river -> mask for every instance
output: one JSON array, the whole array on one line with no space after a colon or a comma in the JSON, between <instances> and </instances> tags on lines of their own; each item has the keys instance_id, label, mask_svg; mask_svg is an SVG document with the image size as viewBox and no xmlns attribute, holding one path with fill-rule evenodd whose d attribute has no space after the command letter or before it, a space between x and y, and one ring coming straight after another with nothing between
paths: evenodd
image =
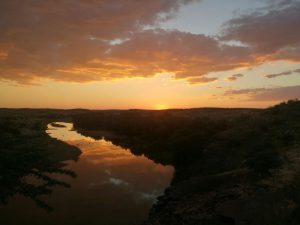
<instances>
[{"instance_id":1,"label":"river","mask_svg":"<svg viewBox=\"0 0 300 225\"><path fill-rule=\"evenodd\" d=\"M33 225L137 225L146 219L150 209L155 202L158 196L162 195L165 189L170 184L174 170L172 166L165 166L156 163L144 156L137 156L131 153L129 149L125 149L115 145L104 138L97 140L80 134L74 130L72 123L57 122L56 125L49 124L46 133L53 138L63 141L71 145L78 147L82 152L78 161L67 161L64 169L72 171L76 174L76 178L62 174L55 174L54 177L70 185L70 188L57 186L52 193L42 199L54 209L51 213L37 206L34 202L29 199L19 195L14 196L6 207L0 210L5 210L4 214L9 217L12 224L4 224L8 225L28 224Z\"/></svg>"}]
</instances>

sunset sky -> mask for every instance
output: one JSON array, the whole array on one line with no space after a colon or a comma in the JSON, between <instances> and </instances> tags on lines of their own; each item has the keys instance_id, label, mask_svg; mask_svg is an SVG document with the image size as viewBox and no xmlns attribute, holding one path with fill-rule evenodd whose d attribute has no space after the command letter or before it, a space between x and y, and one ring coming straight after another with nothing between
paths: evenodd
<instances>
[{"instance_id":1,"label":"sunset sky","mask_svg":"<svg viewBox=\"0 0 300 225\"><path fill-rule=\"evenodd\" d=\"M35 108L68 108L115 109L141 108L147 109L210 107L266 107L288 99L300 98L300 0L139 0L0 0L0 107Z\"/></svg>"}]
</instances>

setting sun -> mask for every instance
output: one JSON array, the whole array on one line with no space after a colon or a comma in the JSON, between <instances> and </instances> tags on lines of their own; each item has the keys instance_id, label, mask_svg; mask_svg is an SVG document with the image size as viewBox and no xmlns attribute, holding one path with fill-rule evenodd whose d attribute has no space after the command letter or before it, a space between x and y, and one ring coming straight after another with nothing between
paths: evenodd
<instances>
[{"instance_id":1,"label":"setting sun","mask_svg":"<svg viewBox=\"0 0 300 225\"><path fill-rule=\"evenodd\" d=\"M0 224L11 225L27 224L34 225L189 225L194 224L227 225L300 225L300 88L300 0L72 0L0 0L0 220Z\"/></svg>"},{"instance_id":2,"label":"setting sun","mask_svg":"<svg viewBox=\"0 0 300 225\"><path fill-rule=\"evenodd\" d=\"M165 104L161 104L163 103L159 104L156 104L154 107L154 109L159 110L164 110L170 108Z\"/></svg>"}]
</instances>

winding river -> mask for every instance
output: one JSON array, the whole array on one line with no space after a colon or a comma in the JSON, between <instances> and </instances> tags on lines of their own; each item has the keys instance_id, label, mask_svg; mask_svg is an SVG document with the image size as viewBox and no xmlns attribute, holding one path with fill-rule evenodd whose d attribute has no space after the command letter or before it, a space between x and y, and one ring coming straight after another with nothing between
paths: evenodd
<instances>
[{"instance_id":1,"label":"winding river","mask_svg":"<svg viewBox=\"0 0 300 225\"><path fill-rule=\"evenodd\" d=\"M48 212L38 207L31 201L21 196L14 198L7 210L11 207L21 224L42 225L137 225L146 219L151 207L164 190L170 183L174 170L172 166L165 166L155 163L144 156L136 156L131 153L130 150L119 147L104 139L98 140L84 136L75 131L71 123L57 122L56 125L49 124L46 131L51 137L65 142L71 145L78 147L82 152L78 161L67 161L67 166L64 168L75 172L77 176L74 178L61 174L56 174L55 178L70 184L71 188L56 187L51 195L44 197L48 204L52 206L54 210L52 212Z\"/></svg>"}]
</instances>

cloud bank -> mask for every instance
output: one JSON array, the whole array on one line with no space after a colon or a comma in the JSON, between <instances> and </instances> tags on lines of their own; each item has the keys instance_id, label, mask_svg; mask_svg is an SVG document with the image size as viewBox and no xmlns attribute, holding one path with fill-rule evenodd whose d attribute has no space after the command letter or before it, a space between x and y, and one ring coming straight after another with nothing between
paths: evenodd
<instances>
[{"instance_id":1,"label":"cloud bank","mask_svg":"<svg viewBox=\"0 0 300 225\"><path fill-rule=\"evenodd\" d=\"M291 99L300 98L300 85L296 85L298 86L292 86L273 88L258 88L250 89L230 90L226 91L224 95L227 96L244 96L248 98L248 100L253 101L282 101Z\"/></svg>"},{"instance_id":2,"label":"cloud bank","mask_svg":"<svg viewBox=\"0 0 300 225\"><path fill-rule=\"evenodd\" d=\"M300 1L277 1L277 8L271 8L270 11L256 12L233 19L227 22L224 28L221 39L224 41L238 41L248 46L253 50L256 57L263 61L282 60L289 60L299 62L300 60L300 29L298 29L300 21Z\"/></svg>"},{"instance_id":3,"label":"cloud bank","mask_svg":"<svg viewBox=\"0 0 300 225\"><path fill-rule=\"evenodd\" d=\"M186 79L191 83L208 83L216 80L204 76L210 73L250 67L270 61L281 60L300 61L300 29L298 29L300 18L300 3L296 1L287 2L277 1L277 5L268 10L240 16L227 22L222 33L219 38L171 30L144 30L145 26L150 26L171 18L182 5L191 3L198 0L154 0L150 1L120 0L115 1L105 0L66 0L48 1L26 0L0 1L0 79L9 80L30 84L40 79L46 78L61 81L83 82L107 80L132 77L150 77L160 73L172 73L175 79ZM225 44L224 41L239 41L242 45ZM231 76L229 80L237 80L238 76Z\"/></svg>"},{"instance_id":4,"label":"cloud bank","mask_svg":"<svg viewBox=\"0 0 300 225\"><path fill-rule=\"evenodd\" d=\"M106 51L109 49L109 42L117 38L122 39L135 32L142 29L145 25L151 25L167 19L173 15L181 5L190 3L197 0L155 0L147 1L125 0L109 1L111 0L64 0L48 1L26 0L21 1L15 0L8 1L0 1L0 78L4 79L15 80L21 82L29 82L35 78L51 78L59 80L86 81L103 79L83 72L64 77L65 74L58 71L63 70L67 71L71 68L84 65L95 59L104 60ZM98 68L91 67L90 70L94 70Z\"/></svg>"}]
</instances>

